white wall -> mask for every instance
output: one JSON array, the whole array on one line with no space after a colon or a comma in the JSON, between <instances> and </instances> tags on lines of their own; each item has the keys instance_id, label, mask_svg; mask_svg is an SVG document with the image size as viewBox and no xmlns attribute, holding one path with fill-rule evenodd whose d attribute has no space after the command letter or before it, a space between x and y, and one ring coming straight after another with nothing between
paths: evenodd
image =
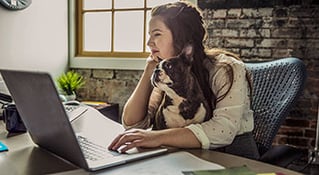
<instances>
[{"instance_id":1,"label":"white wall","mask_svg":"<svg viewBox=\"0 0 319 175\"><path fill-rule=\"evenodd\" d=\"M9 11L0 5L0 68L9 69L36 70L49 72L54 77L56 77L68 68L68 0L33 0L31 5L26 9L18 11Z\"/></svg>"}]
</instances>

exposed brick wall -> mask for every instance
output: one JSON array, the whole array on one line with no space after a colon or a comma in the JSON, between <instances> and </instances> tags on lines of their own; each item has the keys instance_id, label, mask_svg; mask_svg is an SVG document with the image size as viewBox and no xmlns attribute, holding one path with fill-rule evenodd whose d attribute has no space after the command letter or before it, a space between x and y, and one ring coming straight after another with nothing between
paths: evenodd
<instances>
[{"instance_id":1,"label":"exposed brick wall","mask_svg":"<svg viewBox=\"0 0 319 175\"><path fill-rule=\"evenodd\" d=\"M309 0L305 1L294 0L294 1L285 0L279 1L245 1L247 4L236 1L218 0L207 0L198 2L203 11L203 14L206 22L209 35L206 45L209 47L221 47L239 54L246 61L270 60L285 57L297 57L303 60L306 65L308 77L303 95L290 113L280 130L275 140L274 144L291 144L299 147L305 150L314 148L319 94L319 7L317 2ZM79 94L80 99L102 100L119 103L121 111L125 102L134 89L142 72L138 71L100 70L78 69L85 77L87 81L86 87L82 88Z\"/></svg>"},{"instance_id":2,"label":"exposed brick wall","mask_svg":"<svg viewBox=\"0 0 319 175\"><path fill-rule=\"evenodd\" d=\"M318 2L312 1L250 1L250 9L248 4L240 5L239 1L228 1L227 7L221 2L226 0L207 0L205 1L198 1L201 7L207 24L207 28L209 35L206 45L209 47L220 47L234 52L238 54L246 61L270 60L285 57L297 57L303 60L306 65L308 76L304 93L288 116L275 139L274 144L290 144L296 146L305 150L312 149L315 145L319 90L319 9Z\"/></svg>"},{"instance_id":3,"label":"exposed brick wall","mask_svg":"<svg viewBox=\"0 0 319 175\"><path fill-rule=\"evenodd\" d=\"M205 1L199 1L207 24L207 28L209 35L207 42L207 47L221 47L232 51L238 54L246 61L270 60L285 57L297 57L303 60L306 65L308 77L303 95L298 101L296 105L290 113L275 139L274 144L290 144L301 148L306 152L315 146L316 127L318 104L319 88L319 7L315 1L259 1L260 3L264 2L278 4L274 6L267 4L262 4L261 7L256 6L256 1L251 1L251 9L247 3L243 9L241 5L227 1L233 8L227 8L217 3L224 0L207 0ZM217 7L212 1L218 4Z\"/></svg>"},{"instance_id":4,"label":"exposed brick wall","mask_svg":"<svg viewBox=\"0 0 319 175\"><path fill-rule=\"evenodd\" d=\"M92 69L76 69L76 71L83 75L86 83L84 88L81 88L78 92L78 100L89 100L104 101L112 103L119 103L120 110L120 114L125 103L136 86L141 75L143 71L121 70L114 70Z\"/></svg>"}]
</instances>

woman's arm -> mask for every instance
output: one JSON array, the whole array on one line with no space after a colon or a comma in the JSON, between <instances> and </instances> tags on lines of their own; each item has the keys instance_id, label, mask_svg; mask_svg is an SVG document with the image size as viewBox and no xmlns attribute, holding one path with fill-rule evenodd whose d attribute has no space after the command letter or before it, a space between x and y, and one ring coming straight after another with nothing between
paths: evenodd
<instances>
[{"instance_id":1,"label":"woman's arm","mask_svg":"<svg viewBox=\"0 0 319 175\"><path fill-rule=\"evenodd\" d=\"M147 113L149 101L153 88L150 82L150 79L154 69L156 67L157 61L158 60L154 60L151 56L147 60L145 68L143 73L135 89L128 100L123 109L122 120L123 124L126 126L134 125L139 122L143 120Z\"/></svg>"},{"instance_id":2,"label":"woman's arm","mask_svg":"<svg viewBox=\"0 0 319 175\"><path fill-rule=\"evenodd\" d=\"M122 149L118 151L124 152L134 147L153 147L166 146L182 148L200 148L201 144L191 130L184 128L171 128L173 129L155 130L150 131L139 129L134 129L127 131L116 138L109 147L109 149L117 151L115 150Z\"/></svg>"}]
</instances>

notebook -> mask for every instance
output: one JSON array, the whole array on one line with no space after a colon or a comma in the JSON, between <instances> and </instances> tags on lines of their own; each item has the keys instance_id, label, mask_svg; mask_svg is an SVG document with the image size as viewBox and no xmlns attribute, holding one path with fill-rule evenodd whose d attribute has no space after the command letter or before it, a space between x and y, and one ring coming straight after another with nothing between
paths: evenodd
<instances>
[{"instance_id":1,"label":"notebook","mask_svg":"<svg viewBox=\"0 0 319 175\"><path fill-rule=\"evenodd\" d=\"M21 117L34 143L43 148L53 153L86 170L93 171L126 163L132 161L141 159L161 154L167 151L167 148L149 149L137 149L129 150L127 154L122 154L113 151L109 151L107 147L116 136L124 131L122 125L109 119L92 107L81 105L73 111L73 116L71 112L68 115L60 99L56 88L54 82L49 74L45 72L26 71L16 70L0 70L2 76L10 93L12 96ZM79 113L74 111L79 110Z\"/></svg>"}]
</instances>

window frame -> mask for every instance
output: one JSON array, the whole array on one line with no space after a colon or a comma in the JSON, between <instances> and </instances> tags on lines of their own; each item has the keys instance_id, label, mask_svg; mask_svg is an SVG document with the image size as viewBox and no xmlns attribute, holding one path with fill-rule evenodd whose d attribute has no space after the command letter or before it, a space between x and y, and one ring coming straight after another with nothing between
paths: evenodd
<instances>
[{"instance_id":1,"label":"window frame","mask_svg":"<svg viewBox=\"0 0 319 175\"><path fill-rule=\"evenodd\" d=\"M80 22L78 17L78 13L76 6L78 5L77 0L70 0L69 3L69 20L68 18L69 24L69 68L77 68L100 69L116 69L123 70L121 69L128 70L143 70L145 66L146 59L150 53L144 52L146 53L136 52L125 52L107 53L108 55L107 57L105 53L95 52L91 54L87 54L87 52L83 52L80 54L78 54L80 49L77 44L78 44L77 38L81 34L77 32L77 25L82 25L82 21ZM147 43L145 34L143 43ZM147 49L145 48L142 50L144 51ZM146 26L143 27L146 28Z\"/></svg>"},{"instance_id":2,"label":"window frame","mask_svg":"<svg viewBox=\"0 0 319 175\"><path fill-rule=\"evenodd\" d=\"M68 0L68 10L69 8L68 15L68 45L69 49L68 58L68 66L71 68L95 69L105 69L128 70L144 70L147 56L145 55L132 57L126 54L121 54L116 57L112 56L111 57L101 56L79 56L77 53L77 43L76 39L78 34L76 31L76 26L79 22L77 17L76 4L77 6L76 0ZM196 4L197 4L197 0L186 0ZM144 40L146 38L144 35ZM143 41L146 42L148 41Z\"/></svg>"},{"instance_id":3,"label":"window frame","mask_svg":"<svg viewBox=\"0 0 319 175\"><path fill-rule=\"evenodd\" d=\"M77 21L76 25L78 42L76 44L77 51L76 54L80 56L103 57L120 57L138 58L143 57L141 58L146 58L148 57L150 53L146 51L146 37L147 33L146 29L147 21L147 11L149 11L152 9L146 7L146 1L148 0L143 0L144 2L144 7L132 8L117 8L111 7L110 9L106 9L100 10L101 9L85 10L83 8L83 1L85 0L78 0L79 1L76 1L77 16L76 14ZM142 41L143 45L143 50L140 52L126 52L114 51L114 25L115 21L114 17L116 12L122 12L137 11L143 12L143 37ZM80 26L83 26L83 21L84 13L89 13L91 12L111 12L111 46L111 51L85 51L83 48L83 28ZM112 0L112 5L114 5L114 0Z\"/></svg>"}]
</instances>

